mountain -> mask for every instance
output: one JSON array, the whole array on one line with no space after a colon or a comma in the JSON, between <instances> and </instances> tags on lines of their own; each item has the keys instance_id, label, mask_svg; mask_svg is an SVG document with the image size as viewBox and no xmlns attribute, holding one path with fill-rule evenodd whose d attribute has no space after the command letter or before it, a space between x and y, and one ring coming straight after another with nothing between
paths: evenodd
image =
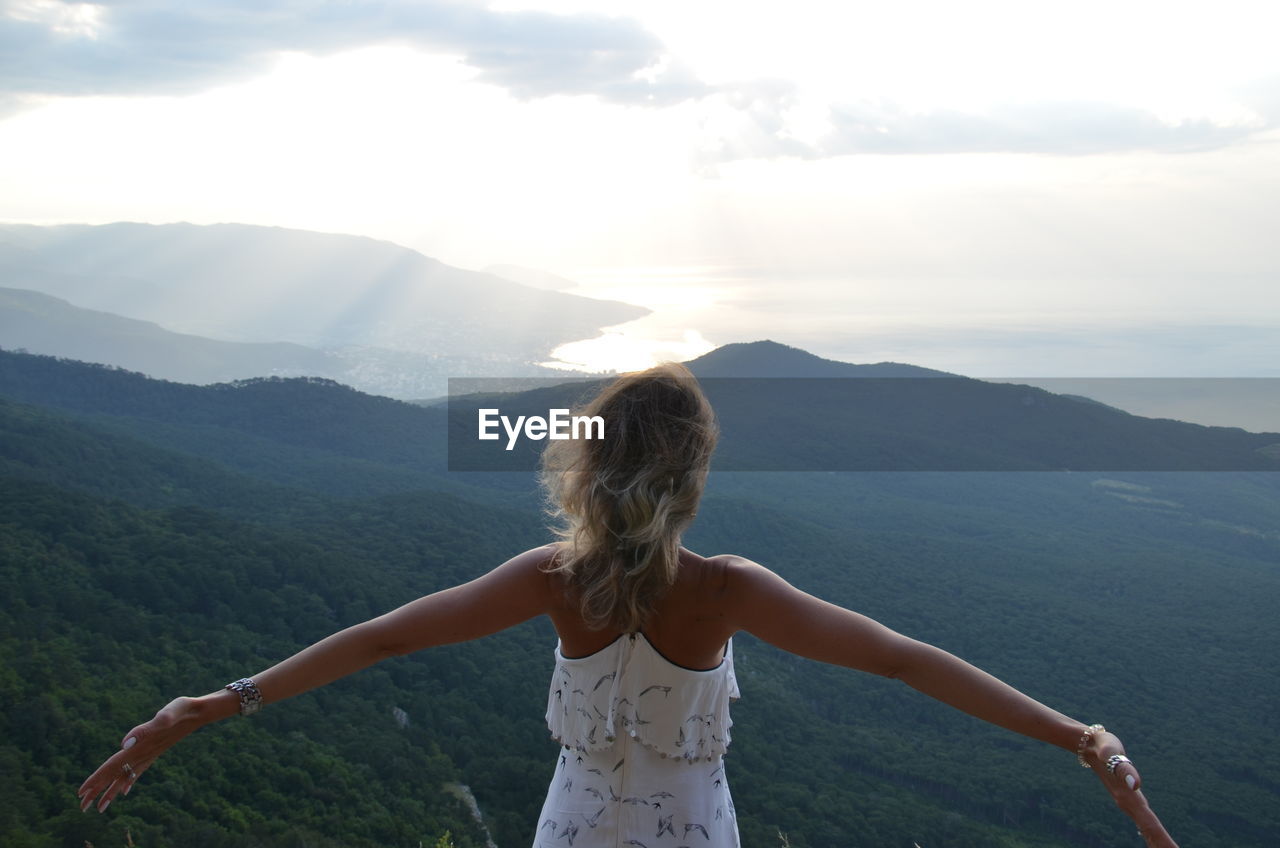
<instances>
[{"instance_id":1,"label":"mountain","mask_svg":"<svg viewBox=\"0 0 1280 848\"><path fill-rule=\"evenodd\" d=\"M697 377L762 378L811 378L844 377L895 378L906 377L953 377L957 375L911 365L886 362L874 364L855 364L821 358L804 350L767 340L753 342L727 344L685 363Z\"/></svg>"},{"instance_id":2,"label":"mountain","mask_svg":"<svg viewBox=\"0 0 1280 848\"><path fill-rule=\"evenodd\" d=\"M203 384L273 376L302 376L328 378L370 393L402 398L445 391L448 376L497 370L501 374L519 375L517 382L541 373L549 380L561 380L564 372L523 363L489 360L478 362L469 356L435 355L371 347L347 347L321 350L287 342L228 342L166 330L155 323L73 306L66 301L34 291L0 288L0 343L9 348L120 367L160 379Z\"/></svg>"},{"instance_id":3,"label":"mountain","mask_svg":"<svg viewBox=\"0 0 1280 848\"><path fill-rule=\"evenodd\" d=\"M1110 407L1024 385L991 383L898 363L863 365L836 362L769 341L727 345L687 363L714 406L723 432L714 468L724 471L914 471L1145 470L1149 471L1280 470L1280 435L1136 416ZM520 415L546 417L550 409L575 407L598 382L503 392L487 391L474 397L456 396L450 402L450 460L452 469L525 470L535 467L541 442L477 441L475 436L480 408L496 408L513 422Z\"/></svg>"},{"instance_id":4,"label":"mountain","mask_svg":"<svg viewBox=\"0 0 1280 848\"><path fill-rule=\"evenodd\" d=\"M995 381L1032 385L1057 394L1083 396L1145 417L1166 418L1214 426L1233 426L1256 432L1280 432L1280 378L1182 377L1145 378L1137 377L1095 377L1091 378L1009 378Z\"/></svg>"},{"instance_id":5,"label":"mountain","mask_svg":"<svg viewBox=\"0 0 1280 848\"><path fill-rule=\"evenodd\" d=\"M705 377L700 381L717 411L722 433L714 467L721 471L914 471L1105 470L1109 471L1280 470L1280 436L1141 417L1030 387L943 376L929 379L886 377L843 378ZM363 394L328 380L253 380L202 387L146 380L144 376L18 353L0 352L0 395L84 414L112 416L132 434L142 428L168 446L205 444L208 455L252 471L275 465L270 444L285 452L302 443L358 463L378 462L377 479L411 469L431 474L452 470L527 471L535 467L542 442L523 438L507 451L508 438L480 442L476 437L480 409L496 409L510 420L576 407L598 387L599 381L577 381L523 391L454 396L447 405L426 407ZM368 476L335 469L334 483ZM804 358L785 352L790 361L773 364L773 372ZM284 393L293 398L287 407L277 408L276 399Z\"/></svg>"},{"instance_id":6,"label":"mountain","mask_svg":"<svg viewBox=\"0 0 1280 848\"><path fill-rule=\"evenodd\" d=\"M404 397L441 395L447 376L544 374L532 364L545 359L557 344L596 335L599 328L632 320L648 313L643 307L530 288L493 275L455 268L398 245L367 238L233 224L205 226L119 223L100 226L55 226L0 225L0 286L39 291L84 308L155 323L170 331L235 342L290 343L320 349L342 362L336 371L369 388ZM158 374L158 365L141 370Z\"/></svg>"},{"instance_id":7,"label":"mountain","mask_svg":"<svg viewBox=\"0 0 1280 848\"><path fill-rule=\"evenodd\" d=\"M535 288L553 290L561 290L575 288L578 284L566 278L548 272L516 265L504 264L489 265L483 269L485 273L489 273L507 280Z\"/></svg>"},{"instance_id":8,"label":"mountain","mask_svg":"<svg viewBox=\"0 0 1280 848\"><path fill-rule=\"evenodd\" d=\"M337 361L320 351L291 343L236 343L171 332L154 323L73 306L64 300L28 290L0 288L0 337L6 347L90 362L104 363L147 373L153 377L193 383L212 383L259 376L335 376Z\"/></svg>"}]
</instances>

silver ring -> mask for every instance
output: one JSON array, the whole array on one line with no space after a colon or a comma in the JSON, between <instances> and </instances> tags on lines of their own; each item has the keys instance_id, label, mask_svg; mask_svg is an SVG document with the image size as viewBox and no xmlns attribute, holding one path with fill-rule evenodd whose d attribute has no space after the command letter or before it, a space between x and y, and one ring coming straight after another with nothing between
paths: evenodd
<instances>
[{"instance_id":1,"label":"silver ring","mask_svg":"<svg viewBox=\"0 0 1280 848\"><path fill-rule=\"evenodd\" d=\"M124 763L121 768L122 772L131 778L134 776L134 770L132 766L128 763Z\"/></svg>"},{"instance_id":2,"label":"silver ring","mask_svg":"<svg viewBox=\"0 0 1280 848\"><path fill-rule=\"evenodd\" d=\"M1132 764L1132 762L1127 756L1120 754L1113 754L1106 761L1106 769L1109 774L1115 775L1116 770L1121 763L1127 763Z\"/></svg>"}]
</instances>

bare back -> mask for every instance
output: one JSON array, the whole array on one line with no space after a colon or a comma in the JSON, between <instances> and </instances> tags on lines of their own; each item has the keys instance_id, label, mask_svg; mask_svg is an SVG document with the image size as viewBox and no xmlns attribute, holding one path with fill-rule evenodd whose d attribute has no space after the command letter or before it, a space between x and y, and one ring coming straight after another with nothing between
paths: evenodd
<instances>
[{"instance_id":1,"label":"bare back","mask_svg":"<svg viewBox=\"0 0 1280 848\"><path fill-rule=\"evenodd\" d=\"M681 547L679 569L675 583L658 602L643 631L647 639L661 655L674 664L692 669L710 669L720 664L728 640L737 629L728 613L729 557L703 557ZM562 580L555 578L554 600L550 614L560 640L562 653L570 658L588 656L606 647L622 634L616 629L592 630L583 621L575 599Z\"/></svg>"}]
</instances>

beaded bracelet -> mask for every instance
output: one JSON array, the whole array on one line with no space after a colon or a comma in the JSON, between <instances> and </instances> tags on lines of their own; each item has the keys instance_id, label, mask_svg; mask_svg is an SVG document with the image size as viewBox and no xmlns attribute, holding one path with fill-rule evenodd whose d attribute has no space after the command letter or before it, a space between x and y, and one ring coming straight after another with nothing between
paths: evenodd
<instances>
[{"instance_id":1,"label":"beaded bracelet","mask_svg":"<svg viewBox=\"0 0 1280 848\"><path fill-rule=\"evenodd\" d=\"M1106 732L1105 728L1100 724L1093 724L1087 728L1081 738L1077 748L1077 759L1080 765L1085 768L1090 768L1089 764L1084 760L1084 751L1086 746L1095 734L1102 732Z\"/></svg>"},{"instance_id":2,"label":"beaded bracelet","mask_svg":"<svg viewBox=\"0 0 1280 848\"><path fill-rule=\"evenodd\" d=\"M263 706L263 698L255 682L250 678L244 678L228 684L223 688L236 692L240 699L240 712L242 716L248 716L258 711Z\"/></svg>"}]
</instances>

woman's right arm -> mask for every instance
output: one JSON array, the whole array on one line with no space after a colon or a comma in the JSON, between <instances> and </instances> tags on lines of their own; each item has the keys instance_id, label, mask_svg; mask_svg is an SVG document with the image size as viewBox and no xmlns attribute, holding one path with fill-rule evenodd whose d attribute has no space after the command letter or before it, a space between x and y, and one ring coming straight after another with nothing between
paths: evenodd
<instances>
[{"instance_id":1,"label":"woman's right arm","mask_svg":"<svg viewBox=\"0 0 1280 848\"><path fill-rule=\"evenodd\" d=\"M771 571L751 561L735 557L728 570L727 609L738 627L780 648L805 657L897 679L927 695L978 718L1076 753L1089 727L1042 704L991 675L937 647L906 637L871 619L802 592ZM1132 764L1123 763L1110 774L1105 766L1108 757L1125 753L1120 740L1111 733L1090 733L1082 754L1119 807L1132 818L1149 845L1177 848L1140 792L1141 778Z\"/></svg>"},{"instance_id":2,"label":"woman's right arm","mask_svg":"<svg viewBox=\"0 0 1280 848\"><path fill-rule=\"evenodd\" d=\"M524 552L473 581L417 599L386 614L335 633L252 677L265 703L276 702L332 682L392 656L410 653L419 649L483 637L549 611L551 594L544 566L551 551L547 547ZM162 753L199 727L238 714L241 702L239 694L223 689L201 697L182 697L172 700L151 719L126 733L119 748L78 789L82 811L96 802L101 812L119 795L126 792Z\"/></svg>"}]
</instances>

